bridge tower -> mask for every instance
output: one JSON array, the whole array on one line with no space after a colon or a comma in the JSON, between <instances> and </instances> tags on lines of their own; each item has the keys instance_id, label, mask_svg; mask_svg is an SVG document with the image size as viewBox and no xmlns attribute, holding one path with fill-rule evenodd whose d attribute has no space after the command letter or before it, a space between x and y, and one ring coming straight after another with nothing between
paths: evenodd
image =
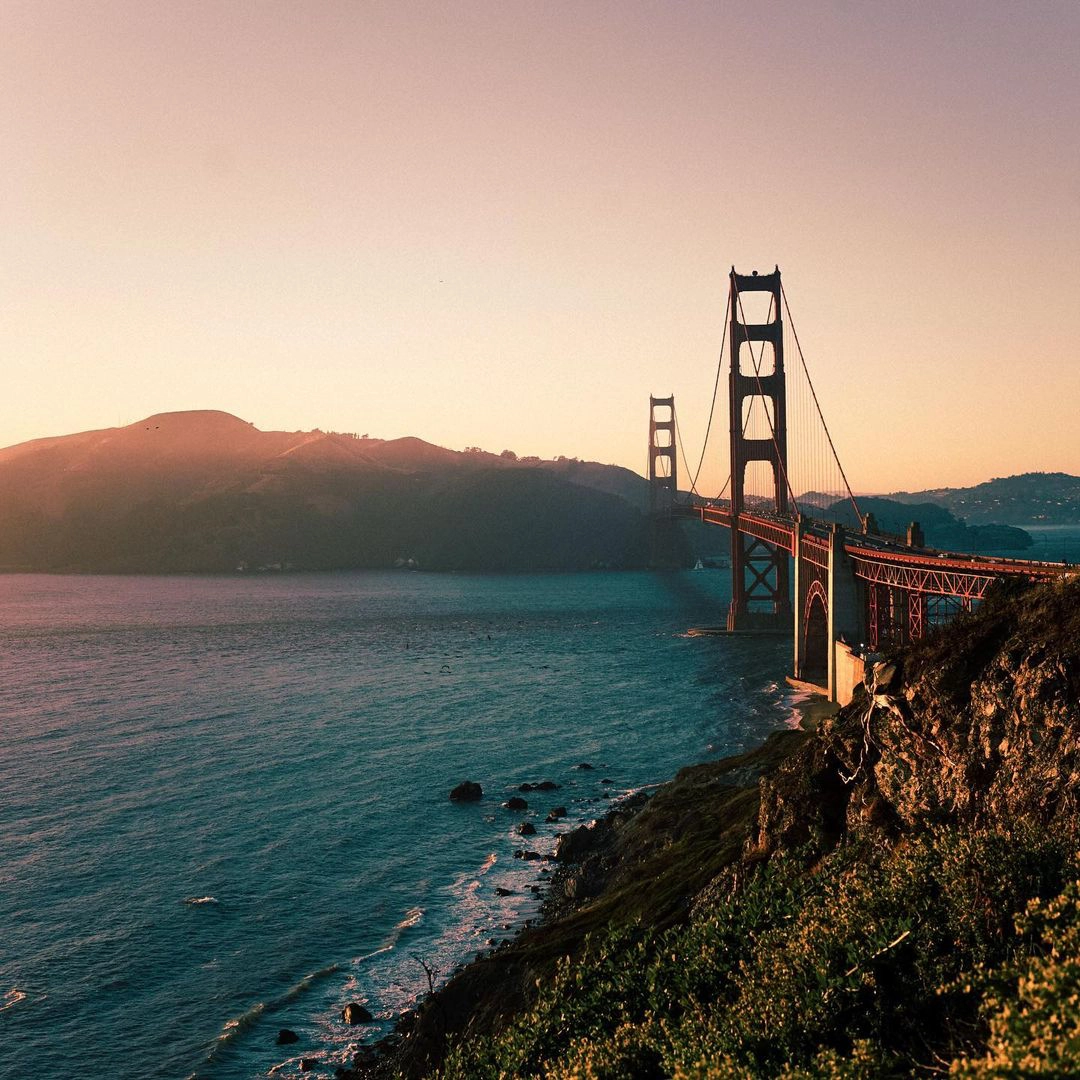
<instances>
[{"instance_id":1,"label":"bridge tower","mask_svg":"<svg viewBox=\"0 0 1080 1080\"><path fill-rule=\"evenodd\" d=\"M730 273L729 407L730 411L731 510L734 523L731 532L732 599L727 622L728 630L759 629L791 629L788 553L744 533L736 527L737 516L747 509L745 498L746 468L752 462L767 462L771 467L774 490L769 508L780 514L788 513L786 398L781 310L781 281L778 267L770 274L739 275L733 267ZM771 297L771 322L746 324L741 294L767 292ZM747 437L747 419L756 399L763 399L758 407L765 409L770 429L765 437ZM755 364L754 343L762 343L760 367Z\"/></svg>"},{"instance_id":2,"label":"bridge tower","mask_svg":"<svg viewBox=\"0 0 1080 1080\"><path fill-rule=\"evenodd\" d=\"M674 397L661 398L650 396L649 457L649 482L650 514L654 516L669 515L678 494ZM666 467L660 466L666 460Z\"/></svg>"},{"instance_id":3,"label":"bridge tower","mask_svg":"<svg viewBox=\"0 0 1080 1080\"><path fill-rule=\"evenodd\" d=\"M650 565L655 568L673 568L679 565L679 531L673 517L673 509L678 499L678 476L676 450L675 409L673 396L661 398L650 396L649 467Z\"/></svg>"}]
</instances>

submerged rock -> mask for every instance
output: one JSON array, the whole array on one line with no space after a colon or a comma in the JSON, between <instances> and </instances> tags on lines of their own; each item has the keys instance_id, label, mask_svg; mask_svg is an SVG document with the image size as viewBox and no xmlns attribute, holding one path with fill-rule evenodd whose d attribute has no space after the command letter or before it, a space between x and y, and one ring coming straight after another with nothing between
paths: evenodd
<instances>
[{"instance_id":1,"label":"submerged rock","mask_svg":"<svg viewBox=\"0 0 1080 1080\"><path fill-rule=\"evenodd\" d=\"M514 891L504 887L496 886L494 891L496 895L503 897L511 896L514 895Z\"/></svg>"},{"instance_id":2,"label":"submerged rock","mask_svg":"<svg viewBox=\"0 0 1080 1080\"><path fill-rule=\"evenodd\" d=\"M576 769L586 771L590 771L594 769L593 765L587 762L582 762L575 766Z\"/></svg>"},{"instance_id":3,"label":"submerged rock","mask_svg":"<svg viewBox=\"0 0 1080 1080\"><path fill-rule=\"evenodd\" d=\"M556 822L561 819L566 817L568 812L566 806L559 806L554 808L550 811L546 820L550 823Z\"/></svg>"},{"instance_id":4,"label":"submerged rock","mask_svg":"<svg viewBox=\"0 0 1080 1080\"><path fill-rule=\"evenodd\" d=\"M524 810L528 809L528 802L524 799L518 796L512 796L503 804L505 808L512 810Z\"/></svg>"},{"instance_id":5,"label":"submerged rock","mask_svg":"<svg viewBox=\"0 0 1080 1080\"><path fill-rule=\"evenodd\" d=\"M517 831L520 835L525 836L536 835L536 828L531 822L525 821L518 825Z\"/></svg>"},{"instance_id":6,"label":"submerged rock","mask_svg":"<svg viewBox=\"0 0 1080 1080\"><path fill-rule=\"evenodd\" d=\"M535 790L546 791L550 791L558 789L560 785L550 780L545 780L535 785Z\"/></svg>"},{"instance_id":7,"label":"submerged rock","mask_svg":"<svg viewBox=\"0 0 1080 1080\"><path fill-rule=\"evenodd\" d=\"M299 1035L290 1029L280 1029L277 1036L276 1041L276 1045L286 1045L293 1044L299 1041Z\"/></svg>"},{"instance_id":8,"label":"submerged rock","mask_svg":"<svg viewBox=\"0 0 1080 1080\"><path fill-rule=\"evenodd\" d=\"M342 1011L342 1019L346 1024L353 1025L371 1022L373 1018L372 1014L362 1005L354 1002L346 1005Z\"/></svg>"},{"instance_id":9,"label":"submerged rock","mask_svg":"<svg viewBox=\"0 0 1080 1080\"><path fill-rule=\"evenodd\" d=\"M481 785L475 782L466 780L461 783L451 790L449 797L451 801L466 802L470 802L479 801L483 796L483 791Z\"/></svg>"}]
</instances>

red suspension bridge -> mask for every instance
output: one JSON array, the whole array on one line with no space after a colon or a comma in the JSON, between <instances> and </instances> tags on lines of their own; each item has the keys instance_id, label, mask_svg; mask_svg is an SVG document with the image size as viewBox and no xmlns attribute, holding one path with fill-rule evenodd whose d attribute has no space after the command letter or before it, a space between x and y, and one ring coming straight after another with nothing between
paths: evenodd
<instances>
[{"instance_id":1,"label":"red suspension bridge","mask_svg":"<svg viewBox=\"0 0 1080 1080\"><path fill-rule=\"evenodd\" d=\"M678 489L679 456L688 470L673 398L650 397L649 461L650 509L657 521L692 517L730 530L732 594L727 631L794 631L794 677L819 687L834 700L844 700L861 674L861 658L885 645L920 639L929 627L979 603L994 583L1008 579L1036 580L1059 577L1070 570L1065 564L946 552L926 547L917 522L901 538L879 530L871 514L862 514L830 435L794 327L778 268L769 274L740 274L731 269L725 331L729 393L730 477L718 496L706 499L696 490L715 413L725 354L721 352L703 449L687 492ZM796 417L797 452L789 458L788 411ZM795 379L788 379L784 353L796 354ZM749 306L764 318L750 322L745 311Z\"/></svg>"}]
</instances>

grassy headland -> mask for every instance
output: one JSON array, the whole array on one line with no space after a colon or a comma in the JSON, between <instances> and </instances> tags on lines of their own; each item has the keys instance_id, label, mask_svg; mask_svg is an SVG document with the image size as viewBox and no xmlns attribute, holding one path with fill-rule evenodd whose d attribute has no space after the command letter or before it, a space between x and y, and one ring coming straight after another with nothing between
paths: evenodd
<instances>
[{"instance_id":1,"label":"grassy headland","mask_svg":"<svg viewBox=\"0 0 1080 1080\"><path fill-rule=\"evenodd\" d=\"M817 731L779 733L751 754L686 769L644 805L621 807L600 824L565 837L544 923L462 970L403 1023L387 1054L358 1068L354 1076L439 1076L451 1080L521 1076L584 1080L639 1078L958 1076L1080 1076L1080 866L1077 859L1080 777L1080 581L1000 597L876 670L863 694Z\"/></svg>"}]
</instances>

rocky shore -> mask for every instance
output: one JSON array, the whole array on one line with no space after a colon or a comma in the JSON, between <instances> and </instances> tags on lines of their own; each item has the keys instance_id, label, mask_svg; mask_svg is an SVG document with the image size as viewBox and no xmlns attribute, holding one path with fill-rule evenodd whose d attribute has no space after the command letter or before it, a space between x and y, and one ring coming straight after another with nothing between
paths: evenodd
<instances>
[{"instance_id":1,"label":"rocky shore","mask_svg":"<svg viewBox=\"0 0 1080 1080\"><path fill-rule=\"evenodd\" d=\"M394 1034L340 1074L347 1078L540 1076L560 1078L911 1076L932 1072L963 1076L1080 1075L1080 869L1080 583L1068 582L992 599L979 610L874 668L853 703L812 731L781 731L752 753L685 769L653 796L628 799L597 823L561 837L541 923L462 969L400 1022Z\"/></svg>"},{"instance_id":2,"label":"rocky shore","mask_svg":"<svg viewBox=\"0 0 1080 1080\"><path fill-rule=\"evenodd\" d=\"M414 1011L401 1018L393 1035L359 1054L353 1069L338 1073L345 1080L435 1075L448 1050L457 1041L496 1031L510 1018L526 1008L540 979L553 977L560 960L580 949L588 937L615 921L638 920L660 928L684 919L690 896L741 854L749 838L759 803L759 782L809 738L807 731L785 730L775 734L761 747L746 754L686 768L653 795L638 793L627 797L592 825L579 827L560 838L539 921L523 929L515 938L463 967Z\"/></svg>"}]
</instances>

